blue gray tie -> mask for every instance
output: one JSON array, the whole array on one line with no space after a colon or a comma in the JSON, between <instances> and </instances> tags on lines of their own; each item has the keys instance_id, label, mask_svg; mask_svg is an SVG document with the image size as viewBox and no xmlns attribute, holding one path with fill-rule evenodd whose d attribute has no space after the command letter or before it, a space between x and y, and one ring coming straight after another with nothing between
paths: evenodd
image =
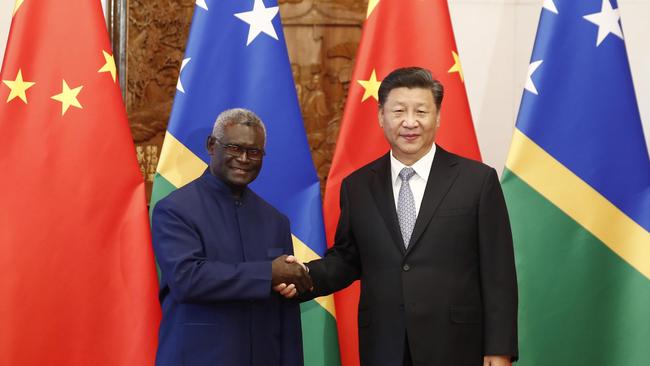
<instances>
[{"instance_id":1,"label":"blue gray tie","mask_svg":"<svg viewBox=\"0 0 650 366\"><path fill-rule=\"evenodd\" d=\"M402 181L398 197L397 211L400 228L404 242L405 247L408 248L409 243L416 221L416 211L414 197L409 184L410 179L415 173L414 169L410 167L405 167L400 171L399 175Z\"/></svg>"}]
</instances>

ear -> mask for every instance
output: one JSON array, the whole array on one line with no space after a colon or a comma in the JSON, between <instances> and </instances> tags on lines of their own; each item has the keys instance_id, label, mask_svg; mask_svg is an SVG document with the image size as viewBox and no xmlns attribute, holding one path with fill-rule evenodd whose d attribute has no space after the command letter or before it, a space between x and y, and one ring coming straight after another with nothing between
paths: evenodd
<instances>
[{"instance_id":1,"label":"ear","mask_svg":"<svg viewBox=\"0 0 650 366\"><path fill-rule=\"evenodd\" d=\"M207 137L206 144L206 148L210 155L212 155L214 152L214 148L216 140L213 136L211 136L211 135Z\"/></svg>"},{"instance_id":2,"label":"ear","mask_svg":"<svg viewBox=\"0 0 650 366\"><path fill-rule=\"evenodd\" d=\"M383 107L381 106L379 106L378 111L378 117L379 125L383 130L384 124Z\"/></svg>"},{"instance_id":3,"label":"ear","mask_svg":"<svg viewBox=\"0 0 650 366\"><path fill-rule=\"evenodd\" d=\"M440 126L440 114L438 111L436 118L436 128L439 128Z\"/></svg>"}]
</instances>

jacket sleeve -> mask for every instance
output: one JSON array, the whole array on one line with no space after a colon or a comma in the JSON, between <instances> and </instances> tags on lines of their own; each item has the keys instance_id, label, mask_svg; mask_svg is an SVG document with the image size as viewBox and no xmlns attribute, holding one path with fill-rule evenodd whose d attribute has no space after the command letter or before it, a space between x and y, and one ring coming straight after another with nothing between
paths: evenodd
<instances>
[{"instance_id":1,"label":"jacket sleeve","mask_svg":"<svg viewBox=\"0 0 650 366\"><path fill-rule=\"evenodd\" d=\"M506 205L496 172L492 168L484 180L479 201L478 230L481 284L484 307L483 311L484 323L484 355L510 355L514 361L518 358L517 323L517 310L518 304L517 283L511 230Z\"/></svg>"},{"instance_id":2,"label":"jacket sleeve","mask_svg":"<svg viewBox=\"0 0 650 366\"><path fill-rule=\"evenodd\" d=\"M340 199L340 205L341 211L336 232L334 245L326 252L325 256L321 259L307 263L314 286L314 291L300 296L301 301L312 299L316 297L328 295L349 286L352 282L360 278L361 270L361 264L357 245L351 225L351 210L353 209L350 204L347 180L344 180L341 186Z\"/></svg>"},{"instance_id":3,"label":"jacket sleeve","mask_svg":"<svg viewBox=\"0 0 650 366\"><path fill-rule=\"evenodd\" d=\"M302 332L301 323L300 306L298 302L284 299L279 295L274 293L274 296L280 297L282 304L281 308L282 326L282 339L281 344L282 360L281 364L285 366L303 366L303 362ZM294 254L292 240L288 220L285 220L287 228L287 236L284 247L285 253Z\"/></svg>"},{"instance_id":4,"label":"jacket sleeve","mask_svg":"<svg viewBox=\"0 0 650 366\"><path fill-rule=\"evenodd\" d=\"M179 302L203 303L230 300L251 300L269 298L271 290L271 261L228 263L206 259L201 239L191 223L172 205L165 201L161 201L156 205L152 218L153 243L157 261L161 269L163 284L168 286L172 296Z\"/></svg>"}]
</instances>

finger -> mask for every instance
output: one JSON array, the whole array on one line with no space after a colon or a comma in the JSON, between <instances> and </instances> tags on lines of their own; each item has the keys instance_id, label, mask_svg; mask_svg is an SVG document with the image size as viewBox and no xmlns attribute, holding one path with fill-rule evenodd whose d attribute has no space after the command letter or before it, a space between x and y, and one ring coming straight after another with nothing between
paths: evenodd
<instances>
[{"instance_id":1,"label":"finger","mask_svg":"<svg viewBox=\"0 0 650 366\"><path fill-rule=\"evenodd\" d=\"M287 288L287 285L285 283L281 283L273 287L273 290L281 293L283 291Z\"/></svg>"},{"instance_id":2,"label":"finger","mask_svg":"<svg viewBox=\"0 0 650 366\"><path fill-rule=\"evenodd\" d=\"M288 294L283 296L286 297L284 298L290 299L297 295L297 290L295 288Z\"/></svg>"},{"instance_id":3,"label":"finger","mask_svg":"<svg viewBox=\"0 0 650 366\"><path fill-rule=\"evenodd\" d=\"M305 272L303 270L300 277L302 289L301 288L300 292L305 292L309 290L313 287L310 276Z\"/></svg>"},{"instance_id":4,"label":"finger","mask_svg":"<svg viewBox=\"0 0 650 366\"><path fill-rule=\"evenodd\" d=\"M285 262L288 263L293 263L297 262L297 258L296 257L292 255L288 255L285 259Z\"/></svg>"},{"instance_id":5,"label":"finger","mask_svg":"<svg viewBox=\"0 0 650 366\"><path fill-rule=\"evenodd\" d=\"M296 286L297 289L299 293L305 292L310 286L309 282L306 276L306 272L298 265L296 263L293 269L292 267L293 273L293 281L292 281Z\"/></svg>"},{"instance_id":6,"label":"finger","mask_svg":"<svg viewBox=\"0 0 650 366\"><path fill-rule=\"evenodd\" d=\"M303 275L305 279L305 285L307 290L311 291L313 288L313 282L311 277L308 272L304 271L303 274Z\"/></svg>"},{"instance_id":7,"label":"finger","mask_svg":"<svg viewBox=\"0 0 650 366\"><path fill-rule=\"evenodd\" d=\"M286 297L288 295L292 292L295 292L295 285L293 284L291 284L287 286L280 292L281 295Z\"/></svg>"},{"instance_id":8,"label":"finger","mask_svg":"<svg viewBox=\"0 0 650 366\"><path fill-rule=\"evenodd\" d=\"M300 293L305 292L307 288L307 285L303 276L296 274L292 279L299 294Z\"/></svg>"}]
</instances>

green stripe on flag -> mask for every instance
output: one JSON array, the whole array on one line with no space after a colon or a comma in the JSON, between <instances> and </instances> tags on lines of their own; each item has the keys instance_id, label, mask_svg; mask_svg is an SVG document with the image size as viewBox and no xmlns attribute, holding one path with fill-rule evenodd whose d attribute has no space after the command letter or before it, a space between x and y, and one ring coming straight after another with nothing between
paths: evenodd
<instances>
[{"instance_id":1,"label":"green stripe on flag","mask_svg":"<svg viewBox=\"0 0 650 366\"><path fill-rule=\"evenodd\" d=\"M503 187L512 224L520 295L519 321L520 337L520 366L545 364L550 365L646 365L650 359L650 315L647 305L650 301L650 281L613 252L608 247L506 168L504 173Z\"/></svg>"},{"instance_id":2,"label":"green stripe on flag","mask_svg":"<svg viewBox=\"0 0 650 366\"><path fill-rule=\"evenodd\" d=\"M159 200L165 197L172 192L178 188L176 187L163 177L160 173L156 173L154 179L150 203L150 216L153 211L153 209Z\"/></svg>"},{"instance_id":3,"label":"green stripe on flag","mask_svg":"<svg viewBox=\"0 0 650 366\"><path fill-rule=\"evenodd\" d=\"M301 313L304 359L305 365L314 366L340 366L340 361L336 322L335 318L319 304L313 300L301 304Z\"/></svg>"}]
</instances>

